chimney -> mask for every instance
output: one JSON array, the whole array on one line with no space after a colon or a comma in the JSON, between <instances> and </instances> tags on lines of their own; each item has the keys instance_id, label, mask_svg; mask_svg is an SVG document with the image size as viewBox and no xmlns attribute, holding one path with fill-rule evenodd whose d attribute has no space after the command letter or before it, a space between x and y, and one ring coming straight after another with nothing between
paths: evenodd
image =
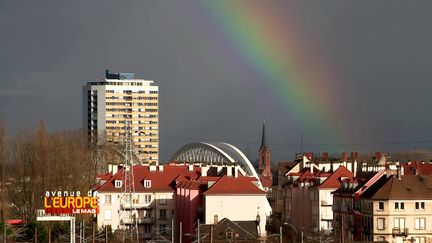
<instances>
[{"instance_id":1,"label":"chimney","mask_svg":"<svg viewBox=\"0 0 432 243\"><path fill-rule=\"evenodd\" d=\"M401 180L402 178L400 166L399 164L397 167L397 176L398 180Z\"/></svg>"},{"instance_id":2,"label":"chimney","mask_svg":"<svg viewBox=\"0 0 432 243\"><path fill-rule=\"evenodd\" d=\"M231 165L227 165L226 167L227 175L228 177L232 177L232 166Z\"/></svg>"},{"instance_id":3,"label":"chimney","mask_svg":"<svg viewBox=\"0 0 432 243\"><path fill-rule=\"evenodd\" d=\"M113 164L108 164L108 173L112 172L113 170Z\"/></svg>"},{"instance_id":4,"label":"chimney","mask_svg":"<svg viewBox=\"0 0 432 243\"><path fill-rule=\"evenodd\" d=\"M193 164L189 164L188 166L188 170L191 171L193 171Z\"/></svg>"},{"instance_id":5,"label":"chimney","mask_svg":"<svg viewBox=\"0 0 432 243\"><path fill-rule=\"evenodd\" d=\"M205 165L201 167L201 176L207 176L208 168L208 167L209 166Z\"/></svg>"},{"instance_id":6,"label":"chimney","mask_svg":"<svg viewBox=\"0 0 432 243\"><path fill-rule=\"evenodd\" d=\"M351 160L355 160L358 159L358 152L351 152L351 157L350 155L351 159Z\"/></svg>"},{"instance_id":7,"label":"chimney","mask_svg":"<svg viewBox=\"0 0 432 243\"><path fill-rule=\"evenodd\" d=\"M401 172L401 176L404 176L404 167L402 166L400 166Z\"/></svg>"},{"instance_id":8,"label":"chimney","mask_svg":"<svg viewBox=\"0 0 432 243\"><path fill-rule=\"evenodd\" d=\"M348 160L348 157L346 153L344 151L342 154L342 161L345 162Z\"/></svg>"},{"instance_id":9,"label":"chimney","mask_svg":"<svg viewBox=\"0 0 432 243\"><path fill-rule=\"evenodd\" d=\"M159 171L163 172L164 170L164 166L163 165L159 165Z\"/></svg>"},{"instance_id":10,"label":"chimney","mask_svg":"<svg viewBox=\"0 0 432 243\"><path fill-rule=\"evenodd\" d=\"M323 152L323 153L322 157L323 161L328 161L329 159L329 153L327 152Z\"/></svg>"},{"instance_id":11,"label":"chimney","mask_svg":"<svg viewBox=\"0 0 432 243\"><path fill-rule=\"evenodd\" d=\"M302 165L301 169L302 169L306 167L307 158L304 154L303 156L302 159Z\"/></svg>"},{"instance_id":12,"label":"chimney","mask_svg":"<svg viewBox=\"0 0 432 243\"><path fill-rule=\"evenodd\" d=\"M353 162L352 161L348 161L347 164L347 169L351 172L353 172Z\"/></svg>"},{"instance_id":13,"label":"chimney","mask_svg":"<svg viewBox=\"0 0 432 243\"><path fill-rule=\"evenodd\" d=\"M238 165L235 165L234 168L234 177L237 178L238 176Z\"/></svg>"},{"instance_id":14,"label":"chimney","mask_svg":"<svg viewBox=\"0 0 432 243\"><path fill-rule=\"evenodd\" d=\"M309 152L305 153L305 154L308 160L312 161L313 159L313 153L312 152Z\"/></svg>"},{"instance_id":15,"label":"chimney","mask_svg":"<svg viewBox=\"0 0 432 243\"><path fill-rule=\"evenodd\" d=\"M357 166L358 168L357 161L356 159L353 163L353 176L356 177L357 173L357 168L358 170Z\"/></svg>"},{"instance_id":16,"label":"chimney","mask_svg":"<svg viewBox=\"0 0 432 243\"><path fill-rule=\"evenodd\" d=\"M113 175L117 173L118 171L118 165L112 165L112 173Z\"/></svg>"},{"instance_id":17,"label":"chimney","mask_svg":"<svg viewBox=\"0 0 432 243\"><path fill-rule=\"evenodd\" d=\"M381 158L381 152L375 152L375 160L380 160Z\"/></svg>"}]
</instances>

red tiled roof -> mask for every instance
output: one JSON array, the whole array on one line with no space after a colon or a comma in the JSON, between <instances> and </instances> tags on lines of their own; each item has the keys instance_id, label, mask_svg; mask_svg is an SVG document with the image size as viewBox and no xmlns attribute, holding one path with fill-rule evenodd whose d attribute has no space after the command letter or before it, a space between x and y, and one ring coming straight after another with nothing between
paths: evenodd
<instances>
[{"instance_id":1,"label":"red tiled roof","mask_svg":"<svg viewBox=\"0 0 432 243\"><path fill-rule=\"evenodd\" d=\"M111 171L110 173L101 173L96 176L97 179L102 180L108 180L112 175Z\"/></svg>"},{"instance_id":2,"label":"red tiled roof","mask_svg":"<svg viewBox=\"0 0 432 243\"><path fill-rule=\"evenodd\" d=\"M320 189L336 189L340 187L340 183L339 179L345 177L349 179L351 179L353 178L353 174L348 169L343 166L341 166L335 171L322 183L317 187Z\"/></svg>"},{"instance_id":3,"label":"red tiled roof","mask_svg":"<svg viewBox=\"0 0 432 243\"><path fill-rule=\"evenodd\" d=\"M200 177L196 179L199 181L205 182L212 181L216 181L220 179L222 177L216 176L200 176Z\"/></svg>"},{"instance_id":4,"label":"red tiled roof","mask_svg":"<svg viewBox=\"0 0 432 243\"><path fill-rule=\"evenodd\" d=\"M312 182L316 180L317 179L330 176L330 173L322 172L310 172L309 168L304 170L301 171L303 172L297 173L294 174L297 175L299 175L299 176L294 183L305 182ZM288 174L290 175L294 175L293 173Z\"/></svg>"},{"instance_id":5,"label":"red tiled roof","mask_svg":"<svg viewBox=\"0 0 432 243\"><path fill-rule=\"evenodd\" d=\"M158 165L156 171L150 171L150 166L144 166L138 165L133 167L134 172L134 176L135 192L154 192L161 191L170 192L174 190L172 186L173 181L181 176L183 176L179 178L189 179L200 174L200 168L194 166L193 171L189 171L187 165L183 166L175 165L163 165L163 171L160 171ZM115 188L114 184L115 180L123 180L123 167L115 174L109 178L106 182L101 185L96 185L91 189L101 192L121 192L123 188ZM151 187L147 188L144 187L143 182L145 180L151 180Z\"/></svg>"},{"instance_id":6,"label":"red tiled roof","mask_svg":"<svg viewBox=\"0 0 432 243\"><path fill-rule=\"evenodd\" d=\"M430 163L421 162L415 161L416 162L401 163L404 169L404 174L409 175L416 175L414 174L423 175L432 175L432 164Z\"/></svg>"},{"instance_id":7,"label":"red tiled roof","mask_svg":"<svg viewBox=\"0 0 432 243\"><path fill-rule=\"evenodd\" d=\"M229 177L225 176L221 177L218 181L205 192L202 194L209 195L236 194L263 195L267 193L262 190L252 183L251 179L247 177Z\"/></svg>"}]
</instances>

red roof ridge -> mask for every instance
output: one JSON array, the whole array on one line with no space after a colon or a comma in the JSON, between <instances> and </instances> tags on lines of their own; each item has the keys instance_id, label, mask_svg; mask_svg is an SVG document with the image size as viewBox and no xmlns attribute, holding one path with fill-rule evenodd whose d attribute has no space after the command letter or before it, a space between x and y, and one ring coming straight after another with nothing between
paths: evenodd
<instances>
[{"instance_id":1,"label":"red roof ridge","mask_svg":"<svg viewBox=\"0 0 432 243\"><path fill-rule=\"evenodd\" d=\"M202 194L206 195L235 194L263 195L267 194L257 186L250 181L247 177L229 177L224 175L210 187L207 191Z\"/></svg>"}]
</instances>

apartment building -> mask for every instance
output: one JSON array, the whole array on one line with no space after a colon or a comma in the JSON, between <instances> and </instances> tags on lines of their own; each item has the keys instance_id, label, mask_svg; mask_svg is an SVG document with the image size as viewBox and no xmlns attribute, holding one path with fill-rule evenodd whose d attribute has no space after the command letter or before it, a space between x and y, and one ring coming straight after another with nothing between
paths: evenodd
<instances>
[{"instance_id":1,"label":"apartment building","mask_svg":"<svg viewBox=\"0 0 432 243\"><path fill-rule=\"evenodd\" d=\"M130 126L134 148L141 162L149 164L158 164L158 159L159 151L158 147L159 123L158 86L154 84L154 81L135 78L133 73L112 73L107 69L104 80L88 81L83 88L83 127L88 133L90 141L100 145L106 142L112 142L116 143L124 141L125 133L127 126Z\"/></svg>"},{"instance_id":2,"label":"apartment building","mask_svg":"<svg viewBox=\"0 0 432 243\"><path fill-rule=\"evenodd\" d=\"M394 242L404 242L408 241L419 243L428 243L432 242L432 176L408 175L403 175L400 170L397 175L391 175L382 186L366 190L369 195L362 198L361 207L362 220L365 233L366 240Z\"/></svg>"},{"instance_id":3,"label":"apartment building","mask_svg":"<svg viewBox=\"0 0 432 243\"><path fill-rule=\"evenodd\" d=\"M360 171L354 178L342 180L340 188L332 192L333 196L333 233L335 242L348 242L365 240L366 231L365 233L362 226L362 218L360 212L361 211L360 202L363 193L373 185L380 187L387 180L386 171L384 168L379 169L374 167L374 171L368 171L365 167L365 171Z\"/></svg>"},{"instance_id":4,"label":"apartment building","mask_svg":"<svg viewBox=\"0 0 432 243\"><path fill-rule=\"evenodd\" d=\"M123 180L124 173L123 168L114 165L110 167L110 172L106 174L102 174L98 175L98 183L92 186L92 191L97 192L100 199L99 213L97 216L97 225L99 228L109 224L113 230L119 229L123 225L131 224L135 218L137 219L140 239L151 239L157 235L171 235L171 226L175 217L175 191L174 187L176 178L180 176L189 178L198 176L200 173L200 168L192 165L175 165L165 164L167 165L133 166L135 194L131 202L122 200L122 193L124 189ZM124 216L119 215L123 208L130 209L129 215ZM134 210L138 211L136 216L130 215Z\"/></svg>"},{"instance_id":5,"label":"apartment building","mask_svg":"<svg viewBox=\"0 0 432 243\"><path fill-rule=\"evenodd\" d=\"M266 235L266 228L267 218L271 212L267 202L266 193L259 185L257 178L243 175L242 173L238 173L238 166L227 166L220 174L211 176L205 172L208 168L202 168L203 176L189 179L185 178L179 178L176 188L176 239L182 238L182 242L190 242L196 239L197 220L199 219L202 226L209 226L213 225L216 229L221 220L228 219L241 224L241 222L253 222L258 236L263 237ZM244 242L237 235L233 235L231 240ZM216 235L209 237L217 241L222 236ZM182 226L182 233L180 237L180 223Z\"/></svg>"},{"instance_id":6,"label":"apartment building","mask_svg":"<svg viewBox=\"0 0 432 243\"><path fill-rule=\"evenodd\" d=\"M340 180L351 180L353 177L353 173L343 166L342 166L332 173L321 183L317 185L310 188L310 192L312 196L312 224L315 228L315 231L319 231L320 235L324 235L328 236L332 233L333 225L333 211L332 207L334 201L332 192L336 190L341 187Z\"/></svg>"},{"instance_id":7,"label":"apartment building","mask_svg":"<svg viewBox=\"0 0 432 243\"><path fill-rule=\"evenodd\" d=\"M284 206L280 218L274 217L280 225L290 225L294 232L301 233L311 236L327 236L332 234L333 210L332 212L333 198L332 192L340 187L340 180L347 179L351 179L357 170L357 153L352 153L350 160L345 152L342 155L342 159L330 159L327 153L323 153L322 158L318 159L314 158L312 153L305 153L300 157L295 160L295 165L290 164L288 171L284 174L285 178L281 175L278 181L282 182Z\"/></svg>"}]
</instances>

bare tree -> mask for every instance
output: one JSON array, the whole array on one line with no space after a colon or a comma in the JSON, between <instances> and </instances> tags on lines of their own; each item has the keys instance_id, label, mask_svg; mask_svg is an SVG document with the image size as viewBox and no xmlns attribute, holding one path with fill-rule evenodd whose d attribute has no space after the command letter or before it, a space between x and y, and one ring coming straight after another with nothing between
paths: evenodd
<instances>
[{"instance_id":1,"label":"bare tree","mask_svg":"<svg viewBox=\"0 0 432 243\"><path fill-rule=\"evenodd\" d=\"M8 163L9 157L9 150L7 134L6 127L1 117L0 118L0 195L1 211L0 216L2 221L5 222L6 215L5 210L6 207L5 202L5 169Z\"/></svg>"}]
</instances>

